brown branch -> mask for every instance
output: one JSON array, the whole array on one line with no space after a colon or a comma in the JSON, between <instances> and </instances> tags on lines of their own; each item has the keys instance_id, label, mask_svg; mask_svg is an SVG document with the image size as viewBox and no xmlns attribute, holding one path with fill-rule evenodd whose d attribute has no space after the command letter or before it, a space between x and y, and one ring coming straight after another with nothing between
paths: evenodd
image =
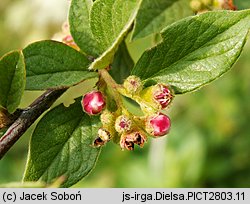
<instances>
[{"instance_id":1,"label":"brown branch","mask_svg":"<svg viewBox=\"0 0 250 204\"><path fill-rule=\"evenodd\" d=\"M0 139L0 160L15 143L26 131L36 120L39 116L49 108L50 108L53 103L67 90L65 89L52 89L47 91L39 97L28 107L20 112L20 110L18 110L19 112L19 116L12 124L5 133Z\"/></svg>"}]
</instances>

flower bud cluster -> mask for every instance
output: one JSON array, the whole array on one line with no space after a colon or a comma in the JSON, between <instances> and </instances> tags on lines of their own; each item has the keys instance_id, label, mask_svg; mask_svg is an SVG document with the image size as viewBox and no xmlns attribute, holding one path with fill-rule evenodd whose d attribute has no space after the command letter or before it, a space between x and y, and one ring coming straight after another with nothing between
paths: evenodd
<instances>
[{"instance_id":1,"label":"flower bud cluster","mask_svg":"<svg viewBox=\"0 0 250 204\"><path fill-rule=\"evenodd\" d=\"M160 112L165 109L169 106L172 101L174 96L171 88L167 85L161 83L142 89L141 80L137 77L131 76L124 82L123 86L128 91L126 92L131 93L131 86L128 85L128 79L134 79L133 84L137 84L138 89L137 96L132 96L132 99L135 99L140 105L145 116L143 120L143 127L146 131L146 132L152 136L157 137L165 135L168 133L171 125L171 122L168 116L167 116Z\"/></svg>"},{"instance_id":2,"label":"flower bud cluster","mask_svg":"<svg viewBox=\"0 0 250 204\"><path fill-rule=\"evenodd\" d=\"M102 126L98 131L98 136L93 143L96 148L104 145L111 140L119 144L122 149L133 150L135 145L137 145L142 148L147 140L147 134L154 137L160 137L165 135L169 132L171 124L170 117L160 112L169 106L173 98L173 92L170 86L160 83L143 89L141 79L135 76L131 76L126 79L121 87L123 91L122 95L129 97L137 102L141 106L144 116L140 117L131 115L123 105L118 104L123 107L118 106L117 110L113 112L109 111L106 102L106 98L109 96L104 96L103 92L98 90L89 92L82 97L82 105L84 112L90 115L94 115L101 114L100 118Z\"/></svg>"},{"instance_id":3,"label":"flower bud cluster","mask_svg":"<svg viewBox=\"0 0 250 204\"><path fill-rule=\"evenodd\" d=\"M233 0L214 0L213 3L214 8L228 10L237 10L237 8L234 4Z\"/></svg>"},{"instance_id":4,"label":"flower bud cluster","mask_svg":"<svg viewBox=\"0 0 250 204\"><path fill-rule=\"evenodd\" d=\"M234 5L233 0L191 0L190 2L190 6L192 10L196 13L202 13L211 10L222 10L220 9L227 10L237 10L236 6Z\"/></svg>"}]
</instances>

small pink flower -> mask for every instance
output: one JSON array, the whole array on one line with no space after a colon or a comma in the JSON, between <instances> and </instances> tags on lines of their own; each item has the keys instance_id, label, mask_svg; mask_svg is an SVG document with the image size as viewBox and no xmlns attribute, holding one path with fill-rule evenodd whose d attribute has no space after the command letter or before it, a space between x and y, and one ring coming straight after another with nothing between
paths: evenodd
<instances>
[{"instance_id":1,"label":"small pink flower","mask_svg":"<svg viewBox=\"0 0 250 204\"><path fill-rule=\"evenodd\" d=\"M131 128L132 122L130 118L124 115L122 115L118 117L115 122L115 128L118 133L121 133L129 131Z\"/></svg>"},{"instance_id":2,"label":"small pink flower","mask_svg":"<svg viewBox=\"0 0 250 204\"><path fill-rule=\"evenodd\" d=\"M86 94L85 94L82 100L82 106L85 112L89 114L89 115L93 115L101 113L101 112L105 106L105 102L103 94L99 91L93 91Z\"/></svg>"},{"instance_id":3,"label":"small pink flower","mask_svg":"<svg viewBox=\"0 0 250 204\"><path fill-rule=\"evenodd\" d=\"M173 96L169 87L163 84L157 84L153 93L154 100L161 105L162 109L166 108L170 103L173 97Z\"/></svg>"},{"instance_id":4,"label":"small pink flower","mask_svg":"<svg viewBox=\"0 0 250 204\"><path fill-rule=\"evenodd\" d=\"M150 116L146 121L146 129L148 133L154 136L161 136L165 135L169 132L171 124L170 118L167 116L161 113L158 114L153 116Z\"/></svg>"}]
</instances>

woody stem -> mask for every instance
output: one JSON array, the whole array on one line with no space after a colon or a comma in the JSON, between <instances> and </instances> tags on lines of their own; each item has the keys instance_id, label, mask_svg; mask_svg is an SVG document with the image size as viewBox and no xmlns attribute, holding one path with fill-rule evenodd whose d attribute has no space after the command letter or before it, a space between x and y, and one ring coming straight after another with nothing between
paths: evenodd
<instances>
[{"instance_id":1,"label":"woody stem","mask_svg":"<svg viewBox=\"0 0 250 204\"><path fill-rule=\"evenodd\" d=\"M25 109L21 110L18 110L19 112L18 116L14 122L10 125L8 129L5 133L0 139L0 160L7 152L26 131L36 120L43 113L50 108L53 103L68 89L64 88L62 89L52 89L48 90L34 101L30 106Z\"/></svg>"}]
</instances>

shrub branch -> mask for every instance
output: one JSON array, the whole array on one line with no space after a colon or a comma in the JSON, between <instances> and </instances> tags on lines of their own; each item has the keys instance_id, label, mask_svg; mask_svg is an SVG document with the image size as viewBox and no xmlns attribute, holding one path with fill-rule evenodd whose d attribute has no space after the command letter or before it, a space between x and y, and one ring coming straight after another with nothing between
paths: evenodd
<instances>
[{"instance_id":1,"label":"shrub branch","mask_svg":"<svg viewBox=\"0 0 250 204\"><path fill-rule=\"evenodd\" d=\"M0 139L0 160L15 143L26 131L36 120L40 115L50 108L53 103L66 91L65 87L64 89L52 89L48 90L34 101L32 104L25 109L21 110L19 108L18 113L19 117L14 121L13 122L5 133Z\"/></svg>"}]
</instances>

